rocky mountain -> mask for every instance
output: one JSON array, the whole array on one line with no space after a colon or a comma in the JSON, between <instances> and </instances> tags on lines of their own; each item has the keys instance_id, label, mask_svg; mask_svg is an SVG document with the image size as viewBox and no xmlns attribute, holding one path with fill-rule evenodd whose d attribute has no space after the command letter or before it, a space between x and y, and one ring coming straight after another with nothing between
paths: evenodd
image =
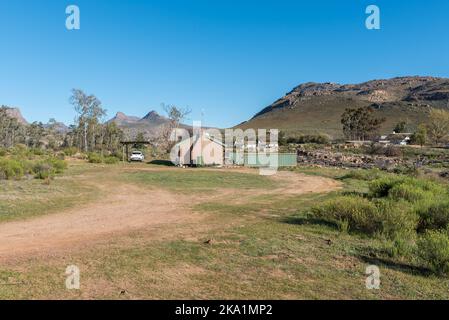
<instances>
[{"instance_id":1,"label":"rocky mountain","mask_svg":"<svg viewBox=\"0 0 449 320\"><path fill-rule=\"evenodd\" d=\"M24 117L23 117L19 108L15 108L3 106L1 107L6 110L6 112L9 117L17 119L18 122L25 125L28 124L28 123Z\"/></svg>"},{"instance_id":2,"label":"rocky mountain","mask_svg":"<svg viewBox=\"0 0 449 320\"><path fill-rule=\"evenodd\" d=\"M431 107L442 108L449 108L449 78L423 77L401 77L383 80L374 80L358 84L316 83L305 83L298 86L281 98L259 112L252 119L237 126L243 128L277 128L289 132L309 134L326 133L336 138L342 136L340 118L345 108L370 107L374 110L376 116L387 118L380 131L387 133L391 132L397 123L405 120L411 130L421 122L425 122Z\"/></svg>"},{"instance_id":3,"label":"rocky mountain","mask_svg":"<svg viewBox=\"0 0 449 320\"><path fill-rule=\"evenodd\" d=\"M107 123L114 122L119 126L125 126L125 125L137 123L140 119L139 117L129 116L121 112L118 112L113 118L106 122L109 122Z\"/></svg>"},{"instance_id":4,"label":"rocky mountain","mask_svg":"<svg viewBox=\"0 0 449 320\"><path fill-rule=\"evenodd\" d=\"M50 122L46 124L42 125L47 129L51 129L55 132L60 134L64 134L70 131L70 128L66 125L64 123L55 121L56 122Z\"/></svg>"},{"instance_id":5,"label":"rocky mountain","mask_svg":"<svg viewBox=\"0 0 449 320\"><path fill-rule=\"evenodd\" d=\"M158 134L165 124L169 123L169 119L165 117L160 115L154 110L146 114L145 116L141 118L134 116L130 116L123 113L119 112L111 119L107 123L114 122L124 131L125 135L128 139L132 139L136 137L139 133L143 133L146 138L150 139L154 137Z\"/></svg>"}]
</instances>

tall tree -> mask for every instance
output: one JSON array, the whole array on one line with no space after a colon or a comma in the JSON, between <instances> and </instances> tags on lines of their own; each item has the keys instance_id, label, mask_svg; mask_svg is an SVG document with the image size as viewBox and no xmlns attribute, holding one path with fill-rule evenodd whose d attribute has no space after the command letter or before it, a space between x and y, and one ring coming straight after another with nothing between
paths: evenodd
<instances>
[{"instance_id":1,"label":"tall tree","mask_svg":"<svg viewBox=\"0 0 449 320\"><path fill-rule=\"evenodd\" d=\"M441 109L437 109L433 108L430 112L429 118L428 131L429 136L435 144L439 144L445 141L449 136L449 111Z\"/></svg>"},{"instance_id":2,"label":"tall tree","mask_svg":"<svg viewBox=\"0 0 449 320\"><path fill-rule=\"evenodd\" d=\"M427 129L426 125L422 124L420 124L417 129L416 131L411 138L412 142L415 143L419 144L421 147L421 148L426 144L427 140Z\"/></svg>"},{"instance_id":3,"label":"tall tree","mask_svg":"<svg viewBox=\"0 0 449 320\"><path fill-rule=\"evenodd\" d=\"M97 130L102 118L106 115L106 110L102 108L101 101L93 95L87 95L81 90L77 89L73 89L70 101L78 115L76 119L78 126L78 128L82 136L82 141L79 142L79 148L87 152L94 149L96 144L96 139L98 132Z\"/></svg>"},{"instance_id":4,"label":"tall tree","mask_svg":"<svg viewBox=\"0 0 449 320\"><path fill-rule=\"evenodd\" d=\"M380 127L380 125L387 119L383 118L375 118L373 115L373 110L370 108L364 108L362 107L357 109L347 108L341 117L341 122L343 126L343 131L346 138L353 140L365 140L369 138L375 134Z\"/></svg>"}]
</instances>

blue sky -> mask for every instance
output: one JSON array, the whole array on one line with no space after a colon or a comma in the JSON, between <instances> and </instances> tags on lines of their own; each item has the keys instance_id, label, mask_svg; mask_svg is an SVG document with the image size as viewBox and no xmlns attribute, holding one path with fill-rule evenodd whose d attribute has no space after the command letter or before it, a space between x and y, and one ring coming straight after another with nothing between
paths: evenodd
<instances>
[{"instance_id":1,"label":"blue sky","mask_svg":"<svg viewBox=\"0 0 449 320\"><path fill-rule=\"evenodd\" d=\"M408 75L428 75L449 77L449 1L439 0L416 1L390 0L381 1L341 0L330 1L248 0L146 0L0 0L0 103L20 107L24 116L30 121L46 121L51 117L71 124L75 115L68 101L72 88L79 88L99 97L111 118L118 110L131 115L142 116L153 109L162 113L160 103L188 106L193 110L189 120L200 120L202 109L206 125L228 127L246 120L300 83L308 81L354 83L372 79ZM81 30L69 31L65 28L65 7L71 4L79 5L81 13ZM370 4L377 4L381 10L381 30L366 30L365 25L365 8Z\"/></svg>"}]
</instances>

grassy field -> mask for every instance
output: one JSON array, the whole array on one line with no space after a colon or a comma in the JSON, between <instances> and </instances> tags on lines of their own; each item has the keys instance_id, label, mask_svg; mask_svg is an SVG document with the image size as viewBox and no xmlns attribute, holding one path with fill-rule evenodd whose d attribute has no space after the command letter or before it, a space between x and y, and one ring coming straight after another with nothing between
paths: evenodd
<instances>
[{"instance_id":1,"label":"grassy field","mask_svg":"<svg viewBox=\"0 0 449 320\"><path fill-rule=\"evenodd\" d=\"M332 226L310 220L306 214L309 207L331 197L335 193L323 194L308 193L301 195L262 193L280 185L267 177L225 171L169 169L150 166L151 171L138 171L142 166L134 165L127 167L128 171L123 171L121 165L116 166L72 167L68 169L75 183L96 180L89 188L93 188L99 183L114 186L122 184L135 184L150 191L156 187L171 192L235 189L235 193L228 193L222 198L205 199L185 208L202 219L189 223L166 225L155 231L143 229L109 238L107 242L96 243L79 250L71 250L48 257L29 257L2 264L0 268L0 298L91 298L133 299L137 298L254 299L445 299L449 298L449 279L432 275L413 261L390 258L379 253L385 245L383 241L339 232ZM70 192L74 186L59 177L50 187L38 183L26 185L30 197L51 198L65 197L64 206L73 206L72 199L85 196L84 185L77 185L79 193ZM81 291L71 291L64 288L65 269L68 264L77 264L81 271ZM381 290L367 290L365 286L365 268L370 264L379 265L381 272ZM340 178L347 172L342 170L307 168L300 168L295 170L310 175ZM343 179L344 190L365 190L368 182L354 179ZM40 214L54 211L59 205L41 202ZM3 186L2 196L9 195L12 204L15 188ZM238 202L241 192L252 188L257 192ZM8 215L23 218L19 205L16 201L16 209ZM37 212L24 206L24 212Z\"/></svg>"},{"instance_id":2,"label":"grassy field","mask_svg":"<svg viewBox=\"0 0 449 320\"><path fill-rule=\"evenodd\" d=\"M29 179L25 180L0 180L0 222L23 219L55 212L75 206L81 201L87 202L92 200L101 195L94 192L95 188L90 184L80 178L81 172L93 169L80 164L73 164L65 175L48 183L42 180Z\"/></svg>"}]
</instances>

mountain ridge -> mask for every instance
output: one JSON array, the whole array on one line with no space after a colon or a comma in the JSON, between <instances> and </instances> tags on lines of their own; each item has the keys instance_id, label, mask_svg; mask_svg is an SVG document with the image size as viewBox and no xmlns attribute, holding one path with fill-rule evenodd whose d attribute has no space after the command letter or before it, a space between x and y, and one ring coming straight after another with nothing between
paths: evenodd
<instances>
[{"instance_id":1,"label":"mountain ridge","mask_svg":"<svg viewBox=\"0 0 449 320\"><path fill-rule=\"evenodd\" d=\"M335 137L342 137L340 118L346 108L371 107L376 115L388 119L381 127L381 132L391 132L396 124L400 121L407 121L410 127L415 128L420 122L425 122L429 111L432 107L449 109L449 78L414 76L386 79L372 80L356 84L342 84L327 82L323 83L309 82L298 85L285 95L257 113L250 119L236 126L243 129L252 128L276 128L294 133L311 134L323 133Z\"/></svg>"}]
</instances>

